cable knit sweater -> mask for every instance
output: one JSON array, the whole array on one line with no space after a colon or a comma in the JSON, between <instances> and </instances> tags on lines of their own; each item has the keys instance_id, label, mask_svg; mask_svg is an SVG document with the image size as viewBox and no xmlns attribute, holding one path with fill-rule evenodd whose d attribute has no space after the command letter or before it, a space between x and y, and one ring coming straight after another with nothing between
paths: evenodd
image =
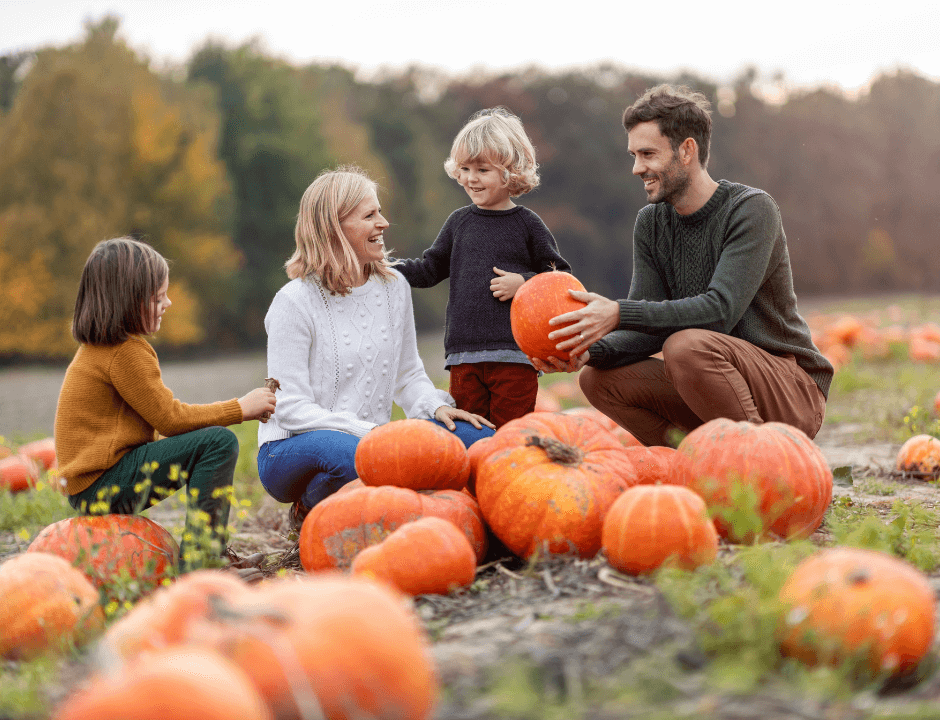
<instances>
[{"instance_id":1,"label":"cable knit sweater","mask_svg":"<svg viewBox=\"0 0 940 720\"><path fill-rule=\"evenodd\" d=\"M833 375L833 367L814 345L808 325L798 312L788 252L780 212L774 200L764 191L721 179L714 194L704 206L693 214L681 217L669 203L648 204L638 214L634 234L634 269L628 298L620 301L620 327L590 347L590 365L603 368L625 365L658 352L669 334L687 328L709 329L742 339L775 355L791 354L827 396Z\"/></svg>"},{"instance_id":2,"label":"cable knit sweater","mask_svg":"<svg viewBox=\"0 0 940 720\"><path fill-rule=\"evenodd\" d=\"M390 281L373 278L344 296L332 295L313 278L291 280L276 294L266 315L268 376L279 380L276 411L268 422L259 426L259 445L315 429L331 429L362 437L375 426L390 421L393 401L411 418L430 418L441 405L455 406L452 396L432 385L418 353L410 287L396 271Z\"/></svg>"},{"instance_id":3,"label":"cable knit sweater","mask_svg":"<svg viewBox=\"0 0 940 720\"><path fill-rule=\"evenodd\" d=\"M57 405L54 435L60 473L66 480L68 494L74 495L89 487L101 474L113 466L128 452L141 445L155 441L157 432L168 437L215 425L225 426L240 423L243 419L241 407L237 399L208 404L193 405L180 402L163 383L156 352L146 339L140 336L132 336L124 342L113 346L81 345L66 372Z\"/></svg>"}]
</instances>

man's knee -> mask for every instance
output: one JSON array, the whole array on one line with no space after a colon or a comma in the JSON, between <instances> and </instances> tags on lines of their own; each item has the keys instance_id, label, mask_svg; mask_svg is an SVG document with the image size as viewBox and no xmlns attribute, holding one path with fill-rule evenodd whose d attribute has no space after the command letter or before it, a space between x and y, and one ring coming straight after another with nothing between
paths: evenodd
<instances>
[{"instance_id":1,"label":"man's knee","mask_svg":"<svg viewBox=\"0 0 940 720\"><path fill-rule=\"evenodd\" d=\"M579 386L582 392L589 401L593 404L593 400L596 398L600 388L599 375L596 369L585 365L579 374L578 379Z\"/></svg>"}]
</instances>

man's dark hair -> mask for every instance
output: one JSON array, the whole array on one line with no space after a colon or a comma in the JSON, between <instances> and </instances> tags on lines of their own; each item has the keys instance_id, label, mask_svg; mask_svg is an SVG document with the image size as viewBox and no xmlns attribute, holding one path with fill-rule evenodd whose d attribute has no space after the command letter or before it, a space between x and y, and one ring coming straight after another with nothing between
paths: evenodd
<instances>
[{"instance_id":1,"label":"man's dark hair","mask_svg":"<svg viewBox=\"0 0 940 720\"><path fill-rule=\"evenodd\" d=\"M656 121L661 133L669 140L674 153L686 138L692 137L697 143L700 163L705 169L709 156L711 125L711 103L704 95L685 86L674 87L667 84L662 84L649 89L635 102L624 111L623 124L628 132L641 122Z\"/></svg>"},{"instance_id":2,"label":"man's dark hair","mask_svg":"<svg viewBox=\"0 0 940 720\"><path fill-rule=\"evenodd\" d=\"M121 237L98 242L86 262L80 279L72 325L72 336L80 343L103 346L115 345L127 340L130 335L151 333L152 304L156 299L161 286L168 276L168 266L164 258L148 244L129 237Z\"/></svg>"}]
</instances>

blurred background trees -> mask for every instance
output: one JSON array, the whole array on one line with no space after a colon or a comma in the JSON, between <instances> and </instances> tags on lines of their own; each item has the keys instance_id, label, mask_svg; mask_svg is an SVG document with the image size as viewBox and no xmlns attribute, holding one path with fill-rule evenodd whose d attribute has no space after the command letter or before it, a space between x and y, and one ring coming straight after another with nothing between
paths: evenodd
<instances>
[{"instance_id":1,"label":"blurred background trees","mask_svg":"<svg viewBox=\"0 0 940 720\"><path fill-rule=\"evenodd\" d=\"M725 87L698 77L658 78L608 64L561 74L530 68L496 76L452 78L420 67L364 82L344 67L291 65L251 43L235 48L207 41L182 68L157 68L126 46L114 19L90 25L83 43L0 58L0 361L68 358L75 347L68 330L79 273L90 249L99 240L127 233L147 240L171 260L172 312L157 338L163 353L231 351L264 347L263 317L275 292L286 280L282 266L294 249L293 229L301 193L322 169L350 162L364 167L381 185L380 199L391 223L385 242L400 257L416 256L431 244L448 214L468 201L461 188L443 172L443 164L455 133L475 110L501 104L521 116L538 152L542 185L518 201L542 215L580 280L590 289L615 298L626 294L630 282L632 224L646 197L632 171L620 118L624 108L649 86L664 81L687 83L711 97L715 108L710 174L766 189L782 209L799 294L866 294L886 290L940 292L940 254L935 251L940 220L940 84L905 71L874 77L868 92L855 97L824 88L784 93L782 79L763 80L750 70ZM413 293L419 331L442 329L447 285Z\"/></svg>"}]
</instances>

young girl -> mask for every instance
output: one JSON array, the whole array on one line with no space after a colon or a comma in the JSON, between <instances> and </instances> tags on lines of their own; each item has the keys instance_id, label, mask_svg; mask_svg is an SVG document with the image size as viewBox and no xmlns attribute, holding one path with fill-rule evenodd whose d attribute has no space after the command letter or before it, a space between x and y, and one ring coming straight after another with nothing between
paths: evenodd
<instances>
[{"instance_id":1,"label":"young girl","mask_svg":"<svg viewBox=\"0 0 940 720\"><path fill-rule=\"evenodd\" d=\"M432 246L418 259L400 260L396 267L413 287L429 288L450 277L450 285L445 328L445 365L450 371L450 392L459 408L487 417L498 427L535 409L538 373L514 341L510 324L510 301L524 281L541 272L552 270L570 271L570 266L559 253L551 232L535 213L511 200L534 189L539 183L534 149L518 117L500 107L476 113L455 138L445 169L465 190L474 203L451 213Z\"/></svg>"},{"instance_id":2,"label":"young girl","mask_svg":"<svg viewBox=\"0 0 940 720\"><path fill-rule=\"evenodd\" d=\"M163 383L156 353L145 337L156 333L171 302L168 296L168 265L162 256L145 243L124 237L100 242L91 253L82 271L72 326L73 337L81 344L66 372L57 407L54 435L59 466L72 506L84 514L137 513L186 485L189 505L180 556L180 567L184 572L204 564L202 537L209 532L208 552L221 557L225 547L231 489L239 445L233 432L221 427L259 418L275 409L275 393L265 388L254 389L242 398L202 405L183 404ZM156 432L166 437L157 441Z\"/></svg>"},{"instance_id":3,"label":"young girl","mask_svg":"<svg viewBox=\"0 0 940 720\"><path fill-rule=\"evenodd\" d=\"M453 398L433 385L426 373L417 348L410 289L399 273L388 265L383 236L389 224L382 215L374 182L357 167L344 167L322 173L308 188L302 198L295 231L296 250L286 265L289 282L276 294L266 315L268 375L280 381L278 414L259 430L258 470L262 486L279 502L292 503L289 516L292 527L298 529L311 507L357 477L354 461L358 441L372 428L390 421L394 401L408 417L432 420L456 433L466 446L493 433L487 419L453 407Z\"/></svg>"}]
</instances>

